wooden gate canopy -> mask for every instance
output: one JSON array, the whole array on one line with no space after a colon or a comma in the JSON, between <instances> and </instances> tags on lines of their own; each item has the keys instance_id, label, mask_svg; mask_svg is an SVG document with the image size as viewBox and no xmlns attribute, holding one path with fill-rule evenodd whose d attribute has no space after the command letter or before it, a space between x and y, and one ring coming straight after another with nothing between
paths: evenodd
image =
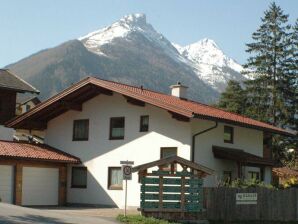
<instances>
[{"instance_id":1,"label":"wooden gate canopy","mask_svg":"<svg viewBox=\"0 0 298 224\"><path fill-rule=\"evenodd\" d=\"M135 167L134 166L132 171L142 173L147 172L148 168L159 167L164 167L170 164L171 170L172 171L168 174L173 174L175 173L175 164L179 164L186 169L189 168L200 177L204 177L208 175L212 175L215 171L211 169L197 163L192 162L183 158L176 156L172 156L170 157L169 157L158 160L144 164ZM179 176L179 172L177 172Z\"/></svg>"},{"instance_id":2,"label":"wooden gate canopy","mask_svg":"<svg viewBox=\"0 0 298 224\"><path fill-rule=\"evenodd\" d=\"M180 219L198 219L198 214L202 211L203 193L202 187L203 183L203 179L202 178L213 173L213 170L206 167L177 156L172 156L134 167L132 172L138 172L141 184L140 207L143 215L173 220ZM151 169L157 166L157 170Z\"/></svg>"}]
</instances>

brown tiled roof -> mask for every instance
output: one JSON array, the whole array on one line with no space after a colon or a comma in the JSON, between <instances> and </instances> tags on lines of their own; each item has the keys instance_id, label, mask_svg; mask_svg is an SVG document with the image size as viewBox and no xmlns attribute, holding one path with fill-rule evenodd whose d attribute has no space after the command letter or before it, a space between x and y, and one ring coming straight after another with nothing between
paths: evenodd
<instances>
[{"instance_id":1,"label":"brown tiled roof","mask_svg":"<svg viewBox=\"0 0 298 224\"><path fill-rule=\"evenodd\" d=\"M8 70L6 69L0 69L0 88L2 88L14 90L18 92L24 92L39 93L39 91L31 85L20 78Z\"/></svg>"},{"instance_id":2,"label":"brown tiled roof","mask_svg":"<svg viewBox=\"0 0 298 224\"><path fill-rule=\"evenodd\" d=\"M213 153L215 158L230 160L231 160L247 164L258 165L264 165L273 166L274 164L273 160L269 159L266 159L244 151L245 150L230 148L215 146L214 146L212 147Z\"/></svg>"},{"instance_id":3,"label":"brown tiled roof","mask_svg":"<svg viewBox=\"0 0 298 224\"><path fill-rule=\"evenodd\" d=\"M0 159L18 159L33 160L53 162L72 163L80 163L80 159L76 157L59 150L44 144L33 144L21 142L4 141L0 141Z\"/></svg>"},{"instance_id":4,"label":"brown tiled roof","mask_svg":"<svg viewBox=\"0 0 298 224\"><path fill-rule=\"evenodd\" d=\"M272 173L279 177L296 177L297 179L298 175L298 171L290 168L288 167L280 167L276 168L273 168L272 172L274 172Z\"/></svg>"},{"instance_id":5,"label":"brown tiled roof","mask_svg":"<svg viewBox=\"0 0 298 224\"><path fill-rule=\"evenodd\" d=\"M100 91L95 92L96 88L103 90L113 91L138 100L164 109L188 118L198 118L223 122L245 127L286 135L294 135L291 132L268 124L233 113L229 112L213 107L197 102L182 99L169 95L141 88L110 81L98 79L92 77L88 77L40 104L28 112L18 117L7 123L7 127L24 127L24 123L29 124L33 119L48 121L54 117L47 116L49 113L55 111L53 116L57 116L66 111L62 109L63 101L80 102L85 101L100 93ZM59 104L61 110L59 112Z\"/></svg>"}]
</instances>

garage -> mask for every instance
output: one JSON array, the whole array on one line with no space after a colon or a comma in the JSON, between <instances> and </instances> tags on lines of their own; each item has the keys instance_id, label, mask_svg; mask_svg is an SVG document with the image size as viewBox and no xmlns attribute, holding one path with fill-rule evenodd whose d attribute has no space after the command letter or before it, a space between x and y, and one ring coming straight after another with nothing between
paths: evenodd
<instances>
[{"instance_id":1,"label":"garage","mask_svg":"<svg viewBox=\"0 0 298 224\"><path fill-rule=\"evenodd\" d=\"M14 166L8 165L0 165L0 198L2 202L9 203L13 203L13 199L14 179Z\"/></svg>"},{"instance_id":2,"label":"garage","mask_svg":"<svg viewBox=\"0 0 298 224\"><path fill-rule=\"evenodd\" d=\"M0 141L0 196L3 202L26 206L58 206L66 204L67 178L67 169L70 164L79 164L81 163L80 159L55 148L42 144L37 144L21 142Z\"/></svg>"},{"instance_id":3,"label":"garage","mask_svg":"<svg viewBox=\"0 0 298 224\"><path fill-rule=\"evenodd\" d=\"M22 205L26 206L45 205L58 205L59 201L58 202L59 192L59 168L47 168L27 167L23 167L23 177L22 200Z\"/></svg>"}]
</instances>

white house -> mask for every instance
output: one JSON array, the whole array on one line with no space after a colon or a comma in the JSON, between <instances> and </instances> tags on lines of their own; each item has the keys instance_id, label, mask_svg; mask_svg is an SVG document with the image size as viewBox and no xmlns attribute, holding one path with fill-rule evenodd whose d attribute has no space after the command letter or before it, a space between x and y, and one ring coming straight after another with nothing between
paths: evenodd
<instances>
[{"instance_id":1,"label":"white house","mask_svg":"<svg viewBox=\"0 0 298 224\"><path fill-rule=\"evenodd\" d=\"M124 188L122 181L120 160L132 160L138 165L156 160L160 158L176 154L179 156L203 165L214 170L216 174L205 179L204 186L216 186L222 179L239 177L250 178L259 178L268 183L271 182L271 168L273 164L271 157L270 149L263 144L265 137L271 133L290 135L287 131L264 123L193 101L187 100L187 88L179 84L172 86L172 96L124 84L88 77L46 101L41 103L29 111L11 121L7 126L14 129L45 130L45 143L50 146L72 155L80 159L81 165L71 164L67 166L67 203L82 204L91 204L123 207L124 201ZM139 197L140 189L137 173L128 184L128 206L139 206Z\"/></svg>"}]
</instances>

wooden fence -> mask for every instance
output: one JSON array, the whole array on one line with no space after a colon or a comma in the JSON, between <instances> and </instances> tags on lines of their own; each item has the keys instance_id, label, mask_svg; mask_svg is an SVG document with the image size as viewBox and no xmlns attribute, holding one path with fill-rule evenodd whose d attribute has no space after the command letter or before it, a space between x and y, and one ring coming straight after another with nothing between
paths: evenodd
<instances>
[{"instance_id":1,"label":"wooden fence","mask_svg":"<svg viewBox=\"0 0 298 224\"><path fill-rule=\"evenodd\" d=\"M250 221L254 220L263 221L298 221L298 189L294 188L282 190L277 190L262 188L249 188L245 189L231 188L204 188L204 203L206 210L206 215L208 220L238 221ZM257 199L256 204L236 204L236 193L257 193Z\"/></svg>"}]
</instances>

